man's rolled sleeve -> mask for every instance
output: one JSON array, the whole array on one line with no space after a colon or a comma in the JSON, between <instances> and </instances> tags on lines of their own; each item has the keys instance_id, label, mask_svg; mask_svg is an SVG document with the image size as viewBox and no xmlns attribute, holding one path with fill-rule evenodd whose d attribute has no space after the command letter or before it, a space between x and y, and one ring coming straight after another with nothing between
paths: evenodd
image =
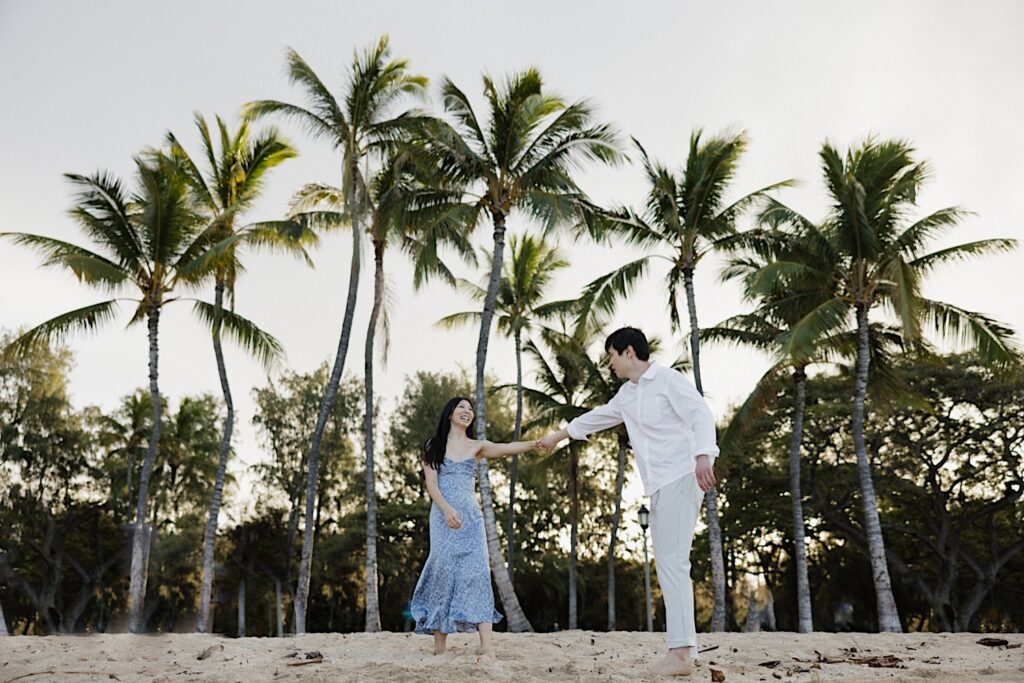
<instances>
[{"instance_id":1,"label":"man's rolled sleeve","mask_svg":"<svg viewBox=\"0 0 1024 683\"><path fill-rule=\"evenodd\" d=\"M616 404L616 396L609 403L579 416L571 421L565 429L573 440L586 440L589 434L616 426L623 422L622 415Z\"/></svg>"},{"instance_id":2,"label":"man's rolled sleeve","mask_svg":"<svg viewBox=\"0 0 1024 683\"><path fill-rule=\"evenodd\" d=\"M692 431L694 435L694 457L705 454L714 462L720 452L716 442L716 432L715 419L705 399L689 381L679 373L674 372L675 377L669 379L667 395L674 411Z\"/></svg>"}]
</instances>

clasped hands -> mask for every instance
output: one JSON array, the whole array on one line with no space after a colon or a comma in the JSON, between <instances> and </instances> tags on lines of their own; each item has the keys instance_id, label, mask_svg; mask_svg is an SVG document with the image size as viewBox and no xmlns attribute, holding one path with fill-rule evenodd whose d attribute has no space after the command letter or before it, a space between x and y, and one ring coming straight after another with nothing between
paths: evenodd
<instances>
[{"instance_id":1,"label":"clasped hands","mask_svg":"<svg viewBox=\"0 0 1024 683\"><path fill-rule=\"evenodd\" d=\"M545 453L551 453L557 447L558 443L562 440L556 432L545 436L535 441L534 448Z\"/></svg>"}]
</instances>

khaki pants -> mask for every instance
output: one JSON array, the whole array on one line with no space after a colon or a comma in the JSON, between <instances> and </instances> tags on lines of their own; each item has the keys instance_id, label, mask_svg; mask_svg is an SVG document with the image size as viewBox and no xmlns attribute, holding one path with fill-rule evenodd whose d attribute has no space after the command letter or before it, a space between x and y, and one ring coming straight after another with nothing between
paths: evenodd
<instances>
[{"instance_id":1,"label":"khaki pants","mask_svg":"<svg viewBox=\"0 0 1024 683\"><path fill-rule=\"evenodd\" d=\"M656 567L656 575L664 597L667 627L667 643L669 648L690 647L692 657L697 658L697 647L693 592L690 574L690 552L695 527L703 499L703 493L697 484L695 473L690 473L656 491L651 498L650 522Z\"/></svg>"}]
</instances>

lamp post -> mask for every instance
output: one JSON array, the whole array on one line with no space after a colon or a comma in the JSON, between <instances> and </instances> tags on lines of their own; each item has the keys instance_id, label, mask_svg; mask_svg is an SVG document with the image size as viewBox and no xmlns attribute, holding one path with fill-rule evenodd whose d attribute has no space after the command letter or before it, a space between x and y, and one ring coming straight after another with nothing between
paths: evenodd
<instances>
[{"instance_id":1,"label":"lamp post","mask_svg":"<svg viewBox=\"0 0 1024 683\"><path fill-rule=\"evenodd\" d=\"M650 571L647 546L647 531L649 524L649 510L642 504L638 512L638 520L643 532L644 569L645 591L645 608L648 632L653 632L653 616L651 606L651 594Z\"/></svg>"}]
</instances>

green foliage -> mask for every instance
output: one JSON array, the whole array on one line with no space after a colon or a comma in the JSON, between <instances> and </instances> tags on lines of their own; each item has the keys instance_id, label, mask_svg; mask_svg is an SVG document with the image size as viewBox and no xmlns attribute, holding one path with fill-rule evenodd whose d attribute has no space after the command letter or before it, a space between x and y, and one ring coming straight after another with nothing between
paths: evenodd
<instances>
[{"instance_id":1,"label":"green foliage","mask_svg":"<svg viewBox=\"0 0 1024 683\"><path fill-rule=\"evenodd\" d=\"M149 393L141 389L126 397L115 410L105 413L93 405L77 411L67 397L67 376L73 360L66 348L34 345L25 353L0 364L0 472L7 483L0 498L0 579L5 587L5 613L21 632L48 633L121 628L120 613L125 607L128 580L118 571L127 561L130 539L127 531L151 426ZM173 413L163 406L164 427L153 470L152 520L156 528L151 549L150 583L146 617L152 630L174 630L182 617L190 620L198 577L196 569L205 508L213 483L221 406L211 396L183 397Z\"/></svg>"},{"instance_id":2,"label":"green foliage","mask_svg":"<svg viewBox=\"0 0 1024 683\"><path fill-rule=\"evenodd\" d=\"M1019 400L1021 380L1005 380L973 356L948 356L937 364L901 360L898 368L921 395L926 405L879 398L873 401L867 434L895 593L905 625L916 630L987 630L1005 627L1009 605L1002 596L1019 584L1011 572L1024 551L1021 461L1024 456L1024 417ZM854 606L854 629L871 630L875 621L873 591L862 528L854 451L850 434L849 379L842 375L817 376L808 381L808 404L805 424L803 486L809 536L808 559L816 622L828 630L834 623L833 611L842 600ZM792 535L787 485L790 396L784 387L743 440L722 453L723 533L739 562L732 567L734 587L748 575L762 576L774 592L779 629L795 628L795 580L789 560Z\"/></svg>"}]
</instances>

